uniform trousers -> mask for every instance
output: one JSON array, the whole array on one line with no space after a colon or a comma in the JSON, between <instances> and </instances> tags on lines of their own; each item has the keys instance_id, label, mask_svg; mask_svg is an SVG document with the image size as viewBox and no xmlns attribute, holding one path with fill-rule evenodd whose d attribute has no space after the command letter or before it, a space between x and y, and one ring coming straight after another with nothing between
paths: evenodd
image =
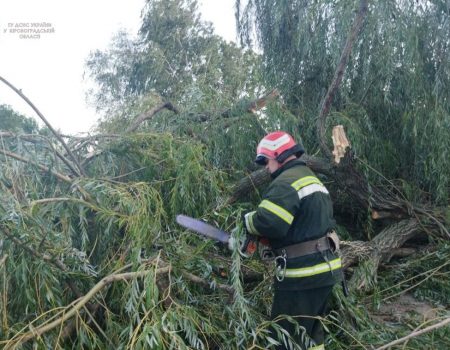
<instances>
[{"instance_id":1,"label":"uniform trousers","mask_svg":"<svg viewBox=\"0 0 450 350\"><path fill-rule=\"evenodd\" d=\"M326 315L328 309L327 305L333 286L323 287L305 290L275 290L273 300L271 315L271 319L275 319L278 315L288 315L293 317L301 327L305 329L307 336L305 345L305 337L301 334L295 334L295 325L286 319L280 319L277 323L290 334L290 335L297 343L302 345L304 349L323 349L324 339L324 331L320 320L313 318L318 316L322 317ZM284 345L275 348L278 350L285 350L289 349ZM315 344L308 344L308 338L312 339ZM271 335L276 339L276 334Z\"/></svg>"}]
</instances>

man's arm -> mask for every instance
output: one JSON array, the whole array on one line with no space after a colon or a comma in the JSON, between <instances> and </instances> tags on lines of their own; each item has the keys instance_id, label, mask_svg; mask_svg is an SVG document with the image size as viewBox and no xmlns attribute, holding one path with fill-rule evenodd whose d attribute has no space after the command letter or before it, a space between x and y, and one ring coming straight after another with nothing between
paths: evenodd
<instances>
[{"instance_id":1,"label":"man's arm","mask_svg":"<svg viewBox=\"0 0 450 350\"><path fill-rule=\"evenodd\" d=\"M292 186L284 183L276 183L271 186L256 210L245 214L244 219L246 228L249 234L270 238L283 238L287 233L299 208L299 198L297 193Z\"/></svg>"}]
</instances>

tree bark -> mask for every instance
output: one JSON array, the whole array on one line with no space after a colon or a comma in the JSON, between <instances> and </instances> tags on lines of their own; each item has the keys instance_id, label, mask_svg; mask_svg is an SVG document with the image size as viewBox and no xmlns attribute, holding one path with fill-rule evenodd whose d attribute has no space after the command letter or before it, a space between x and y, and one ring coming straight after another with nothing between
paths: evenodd
<instances>
[{"instance_id":1,"label":"tree bark","mask_svg":"<svg viewBox=\"0 0 450 350\"><path fill-rule=\"evenodd\" d=\"M164 109L167 109L174 112L174 113L178 113L178 110L174 107L172 103L168 102L167 102L160 105L156 106L145 112L136 117L136 118L131 125L132 126L129 126L125 132L128 133L134 132L144 121L150 119L159 112Z\"/></svg>"},{"instance_id":2,"label":"tree bark","mask_svg":"<svg viewBox=\"0 0 450 350\"><path fill-rule=\"evenodd\" d=\"M346 268L357 263L362 260L377 257L376 260L383 261L389 260L395 253L397 248L399 248L408 240L423 232L423 230L416 219L407 219L391 225L381 231L372 241L342 241L342 255L344 268Z\"/></svg>"},{"instance_id":3,"label":"tree bark","mask_svg":"<svg viewBox=\"0 0 450 350\"><path fill-rule=\"evenodd\" d=\"M245 111L249 113L255 113L260 110L267 105L267 103L276 99L280 96L278 89L274 89L262 96L248 103L245 107ZM233 109L228 109L220 114L224 118L228 118L233 115L232 110Z\"/></svg>"}]
</instances>

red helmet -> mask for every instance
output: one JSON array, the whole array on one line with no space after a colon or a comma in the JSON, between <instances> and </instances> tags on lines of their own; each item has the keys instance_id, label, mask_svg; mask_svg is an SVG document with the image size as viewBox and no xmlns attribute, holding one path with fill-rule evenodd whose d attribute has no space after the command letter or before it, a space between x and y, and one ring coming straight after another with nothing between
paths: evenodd
<instances>
[{"instance_id":1,"label":"red helmet","mask_svg":"<svg viewBox=\"0 0 450 350\"><path fill-rule=\"evenodd\" d=\"M283 163L288 157L294 154L297 158L301 156L304 152L302 145L295 142L295 141L291 135L283 131L277 131L268 134L260 141L257 147L257 155L255 161L257 164L264 165L267 159L276 159L279 163Z\"/></svg>"}]
</instances>

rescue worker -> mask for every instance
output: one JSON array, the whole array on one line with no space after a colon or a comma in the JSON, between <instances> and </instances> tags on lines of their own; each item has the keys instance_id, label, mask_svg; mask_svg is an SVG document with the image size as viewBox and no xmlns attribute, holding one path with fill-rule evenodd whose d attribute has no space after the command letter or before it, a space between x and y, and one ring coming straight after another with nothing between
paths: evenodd
<instances>
[{"instance_id":1,"label":"rescue worker","mask_svg":"<svg viewBox=\"0 0 450 350\"><path fill-rule=\"evenodd\" d=\"M300 326L304 327L308 336L306 341L302 335L295 335L295 325L281 317L277 323L288 332L299 344L303 344L304 349L315 350L324 349L324 333L321 322L314 317L325 316L328 300L334 284L342 279L341 260L337 254L339 241L333 229L335 225L331 200L327 189L303 161L298 159L304 152L302 145L295 142L292 136L282 130L267 134L260 142L257 147L256 163L265 166L273 179L256 210L244 215L245 226L248 234L267 239L276 257L276 278L274 282L274 290L271 319L275 319L280 315L292 315ZM277 349L285 349L283 345Z\"/></svg>"}]
</instances>

